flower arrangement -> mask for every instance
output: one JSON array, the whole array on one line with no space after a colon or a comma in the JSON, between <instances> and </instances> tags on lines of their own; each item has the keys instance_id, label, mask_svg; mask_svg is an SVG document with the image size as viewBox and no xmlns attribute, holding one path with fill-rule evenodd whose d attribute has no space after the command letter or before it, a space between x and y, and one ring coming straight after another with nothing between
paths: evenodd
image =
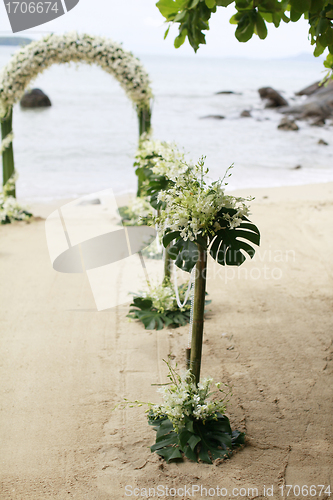
<instances>
[{"instance_id":1,"label":"flower arrangement","mask_svg":"<svg viewBox=\"0 0 333 500\"><path fill-rule=\"evenodd\" d=\"M185 154L178 150L177 146L173 143L152 139L148 134L144 134L139 141L139 145L134 164L139 182L139 195L136 203L153 208L158 215L162 213L167 205L158 199L160 193L174 185L172 178L189 167L185 163ZM154 287L149 285L149 289L140 295L135 297L131 305L129 317L142 321L146 329L161 329L165 326L182 326L190 322L190 304L186 285L172 287L171 278L171 261L167 248L164 253L164 277L161 285ZM123 217L123 223L127 225L127 219L138 224L145 223L154 224L155 217L147 217L146 214L136 217L130 207L123 207L120 212ZM155 244L157 253L154 257L160 256L159 245ZM135 210L138 215L140 210Z\"/></svg>"},{"instance_id":2,"label":"flower arrangement","mask_svg":"<svg viewBox=\"0 0 333 500\"><path fill-rule=\"evenodd\" d=\"M190 300L185 300L187 286L183 285L178 286L178 292L180 300L184 304L183 307L179 308L175 294L175 289L169 280L159 285L154 286L150 285L148 289L139 295L134 297L133 301L130 306L131 308L127 317L133 319L137 319L142 322L146 329L151 330L153 329L160 330L167 326L176 327L186 325L190 320L190 315L191 305Z\"/></svg>"},{"instance_id":3,"label":"flower arrangement","mask_svg":"<svg viewBox=\"0 0 333 500\"><path fill-rule=\"evenodd\" d=\"M226 385L221 387L221 383L215 383L212 391L213 378L207 378L196 384L193 375L188 369L181 377L176 369L171 368L170 359L166 361L169 371L168 377L171 382L157 390L163 395L163 402L159 404L147 403L139 401L130 402L126 399L122 407L147 404L148 423L153 426L156 433L156 442L151 448L151 452L155 452L167 461L183 459L184 456L191 460L212 463L212 460L230 458L234 449L244 444L244 433L231 430L229 419L225 414L226 408L231 392Z\"/></svg>"},{"instance_id":4,"label":"flower arrangement","mask_svg":"<svg viewBox=\"0 0 333 500\"><path fill-rule=\"evenodd\" d=\"M28 221L33 215L20 205L14 197L10 195L17 179L17 174L13 175L3 187L3 190L0 194L0 224L7 224L13 221Z\"/></svg>"},{"instance_id":5,"label":"flower arrangement","mask_svg":"<svg viewBox=\"0 0 333 500\"><path fill-rule=\"evenodd\" d=\"M134 164L139 185L138 196L143 196L148 197L149 201L153 207L157 210L161 209L162 203L158 202L157 197L158 193L168 187L170 179L170 172L176 171L179 165L185 161L184 153L180 152L175 143L166 142L153 139L147 134L143 134L139 142L139 146L135 158ZM157 166L159 170L158 173L154 170Z\"/></svg>"},{"instance_id":6,"label":"flower arrangement","mask_svg":"<svg viewBox=\"0 0 333 500\"><path fill-rule=\"evenodd\" d=\"M182 162L175 171L170 170L169 177L173 182L168 190L160 191L157 197L158 201L165 203L165 208L159 215L156 220L160 232L172 231L177 232L184 241L195 241L199 237L209 236L214 237L217 232L224 228L233 229L240 226L245 216L249 215L249 207L245 204L253 198L236 197L225 194L225 177L232 175L228 172L233 166L229 167L224 178L209 184L204 180L208 173L208 169L204 169L204 158L201 158L197 164L193 166ZM158 165L153 168L154 173L160 174L165 170Z\"/></svg>"},{"instance_id":7,"label":"flower arrangement","mask_svg":"<svg viewBox=\"0 0 333 500\"><path fill-rule=\"evenodd\" d=\"M0 115L2 142L0 146L3 156L3 180L5 184L12 175L14 170L14 164L12 144L12 106L21 99L27 87L39 74L52 65L73 62L83 62L89 64L97 64L105 71L113 75L118 81L136 108L139 120L139 134L149 131L151 116L150 102L153 95L148 76L139 60L131 53L123 49L121 45L116 43L109 39L82 34L74 31L63 35L50 34L40 40L32 42L16 52L9 62L0 72ZM15 186L11 194L15 197Z\"/></svg>"},{"instance_id":8,"label":"flower arrangement","mask_svg":"<svg viewBox=\"0 0 333 500\"><path fill-rule=\"evenodd\" d=\"M247 203L252 198L233 197L225 193L226 178L230 176L230 166L223 179L211 183L207 181L208 169L204 169L204 158L201 158L197 164L193 166L182 162L175 171L170 173L170 183L167 189L157 195L157 201L165 203L165 208L158 215L155 221L162 237L164 247L168 249L168 255L175 261L175 265L187 272L191 272L195 266L195 279L193 305L193 326L188 365L197 385L200 377L206 287L207 263L207 257L209 253L218 264L239 266L246 261L246 256L253 257L255 250L251 244L260 245L260 234L258 228L248 220L249 210ZM153 169L157 175L162 172L157 165Z\"/></svg>"},{"instance_id":9,"label":"flower arrangement","mask_svg":"<svg viewBox=\"0 0 333 500\"><path fill-rule=\"evenodd\" d=\"M40 40L32 42L19 50L2 70L0 77L0 117L5 117L8 111L23 95L25 90L31 81L40 73L55 63L59 64L73 62L82 62L99 65L105 71L113 75L118 81L137 108L150 108L150 101L152 93L148 76L139 60L131 53L123 49L121 45L116 43L109 39L82 34L74 31L63 35L50 34Z\"/></svg>"}]
</instances>

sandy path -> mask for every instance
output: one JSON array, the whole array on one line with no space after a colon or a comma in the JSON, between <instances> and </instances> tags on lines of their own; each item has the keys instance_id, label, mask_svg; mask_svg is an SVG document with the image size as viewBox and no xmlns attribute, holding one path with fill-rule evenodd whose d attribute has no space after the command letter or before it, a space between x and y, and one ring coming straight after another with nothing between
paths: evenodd
<instances>
[{"instance_id":1,"label":"sandy path","mask_svg":"<svg viewBox=\"0 0 333 500\"><path fill-rule=\"evenodd\" d=\"M252 218L262 231L262 246L255 259L235 272L211 265L209 271L208 290L213 300L205 327L203 374L228 383L234 388L229 411L233 427L246 430L248 445L229 461L213 466L188 462L167 465L149 451L155 434L147 425L143 409L111 412L114 405L125 397L131 399L156 400L155 389L150 384L164 382L166 371L161 359L172 353L183 366L183 351L187 342L187 327L174 331L146 332L136 323L126 321L127 308L123 306L104 312L97 313L86 276L57 274L51 268L46 246L43 222L0 227L1 331L0 377L1 385L0 439L1 443L0 498L6 500L78 499L97 500L125 498L125 485L149 489L159 485L178 488L195 484L208 488L225 487L231 496L233 488L246 488L246 494L235 498L264 498L263 486L274 486L273 498L281 498L279 487L284 484L303 485L333 484L332 430L333 278L332 251L333 185L258 191ZM175 498L211 498L200 494L196 496L183 495ZM313 498L326 498L317 494Z\"/></svg>"}]
</instances>

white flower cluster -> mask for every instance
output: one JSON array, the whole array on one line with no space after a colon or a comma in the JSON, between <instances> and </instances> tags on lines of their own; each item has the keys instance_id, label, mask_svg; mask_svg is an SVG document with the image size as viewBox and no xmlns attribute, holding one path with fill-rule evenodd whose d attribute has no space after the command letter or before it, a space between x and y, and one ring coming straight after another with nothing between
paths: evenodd
<instances>
[{"instance_id":1,"label":"white flower cluster","mask_svg":"<svg viewBox=\"0 0 333 500\"><path fill-rule=\"evenodd\" d=\"M192 419L205 421L209 418L216 416L217 412L223 414L225 411L227 394L220 389L221 383L214 384L218 390L210 393L210 388L213 382L213 378L207 378L195 385L191 372L187 371L183 377L173 378L173 384L157 389L163 396L163 403L159 405L150 405L150 413L156 419L162 416L167 416L172 423L176 432L185 425L187 416ZM223 395L223 399L218 399L212 400L207 398L218 392Z\"/></svg>"},{"instance_id":2,"label":"white flower cluster","mask_svg":"<svg viewBox=\"0 0 333 500\"><path fill-rule=\"evenodd\" d=\"M173 178L177 177L189 167L184 168L185 160L184 153L180 152L177 148L176 144L170 142L155 140L151 139L145 132L141 137L135 159L134 165L138 167L151 168L156 174L165 176L172 180Z\"/></svg>"},{"instance_id":3,"label":"white flower cluster","mask_svg":"<svg viewBox=\"0 0 333 500\"><path fill-rule=\"evenodd\" d=\"M252 200L225 194L225 187L224 178L211 184L207 184L204 179L208 173L208 169L203 169L204 163L201 159L197 165L187 165L183 163L176 175L172 175L173 184L168 190L159 192L158 199L166 203L166 208L160 213L156 219L159 231L163 234L166 230L179 231L183 239L194 241L198 235L213 235L220 229L227 227L231 229L239 226L242 221L242 217L249 215L249 208L245 202ZM227 213L217 219L217 214L223 208L236 210L233 216ZM158 172L158 167L153 170Z\"/></svg>"},{"instance_id":4,"label":"white flower cluster","mask_svg":"<svg viewBox=\"0 0 333 500\"><path fill-rule=\"evenodd\" d=\"M123 49L121 45L116 43L109 39L71 32L63 35L52 34L31 43L20 49L3 69L0 75L0 117L5 117L9 110L23 95L29 83L43 71L55 63L84 62L88 64L96 64L116 78L134 104L140 109L145 108L149 109L152 93L148 76L139 60L131 53Z\"/></svg>"},{"instance_id":5,"label":"white flower cluster","mask_svg":"<svg viewBox=\"0 0 333 500\"><path fill-rule=\"evenodd\" d=\"M27 221L31 218L31 214L27 213L25 209L17 202L16 198L9 196L4 196L3 191L0 195L0 224L5 224L14 220L21 221Z\"/></svg>"},{"instance_id":6,"label":"white flower cluster","mask_svg":"<svg viewBox=\"0 0 333 500\"><path fill-rule=\"evenodd\" d=\"M20 205L14 197L8 194L15 188L15 183L18 177L15 171L7 182L3 187L3 191L0 194L0 224L4 224L9 223L15 220L22 221L28 221L32 215L25 208Z\"/></svg>"},{"instance_id":7,"label":"white flower cluster","mask_svg":"<svg viewBox=\"0 0 333 500\"><path fill-rule=\"evenodd\" d=\"M2 141L0 145L0 155L9 147L12 142L14 137L13 132L10 132Z\"/></svg>"},{"instance_id":8,"label":"white flower cluster","mask_svg":"<svg viewBox=\"0 0 333 500\"><path fill-rule=\"evenodd\" d=\"M142 293L141 297L151 299L153 303L153 307L160 313L164 313L166 311L172 311L179 310L175 293L174 287L171 283L167 284L164 283L156 286L150 285L149 290ZM180 286L179 291L180 300L183 301L184 300L186 291L185 288ZM184 311L190 309L190 304L186 304L181 310Z\"/></svg>"}]
</instances>

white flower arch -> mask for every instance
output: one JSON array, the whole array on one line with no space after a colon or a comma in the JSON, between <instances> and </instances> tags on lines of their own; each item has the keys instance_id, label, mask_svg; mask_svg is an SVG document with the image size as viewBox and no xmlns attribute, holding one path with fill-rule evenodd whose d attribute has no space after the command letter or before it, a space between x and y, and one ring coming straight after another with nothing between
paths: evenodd
<instances>
[{"instance_id":1,"label":"white flower arch","mask_svg":"<svg viewBox=\"0 0 333 500\"><path fill-rule=\"evenodd\" d=\"M139 119L139 131L140 135L150 129L150 103L152 96L149 78L140 61L131 53L123 49L121 45L116 43L109 39L71 32L63 35L52 34L31 43L18 51L0 73L0 115L2 134L1 150L3 157L3 184L12 176L14 169L13 156L11 138L12 140L12 106L21 99L30 83L42 72L54 64L59 64L73 62L80 62L90 64L96 64L116 78L136 108Z\"/></svg>"}]
</instances>

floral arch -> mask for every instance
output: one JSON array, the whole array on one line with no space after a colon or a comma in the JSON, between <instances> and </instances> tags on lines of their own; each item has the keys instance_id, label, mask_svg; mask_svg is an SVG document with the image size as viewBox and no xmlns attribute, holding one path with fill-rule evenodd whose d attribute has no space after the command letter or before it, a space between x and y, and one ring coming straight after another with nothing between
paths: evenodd
<instances>
[{"instance_id":1,"label":"floral arch","mask_svg":"<svg viewBox=\"0 0 333 500\"><path fill-rule=\"evenodd\" d=\"M136 109L139 121L139 135L149 131L150 127L151 111L150 103L152 96L148 75L139 60L131 53L123 49L121 45L116 43L109 39L71 32L63 35L51 34L38 41L34 41L17 52L3 69L0 75L0 112L2 143L0 147L3 160L3 185L14 175L12 119L12 106L21 99L30 83L42 72L54 64L59 64L73 62L80 62L90 64L96 64L116 78L132 102ZM15 183L11 192L15 197Z\"/></svg>"}]
</instances>

